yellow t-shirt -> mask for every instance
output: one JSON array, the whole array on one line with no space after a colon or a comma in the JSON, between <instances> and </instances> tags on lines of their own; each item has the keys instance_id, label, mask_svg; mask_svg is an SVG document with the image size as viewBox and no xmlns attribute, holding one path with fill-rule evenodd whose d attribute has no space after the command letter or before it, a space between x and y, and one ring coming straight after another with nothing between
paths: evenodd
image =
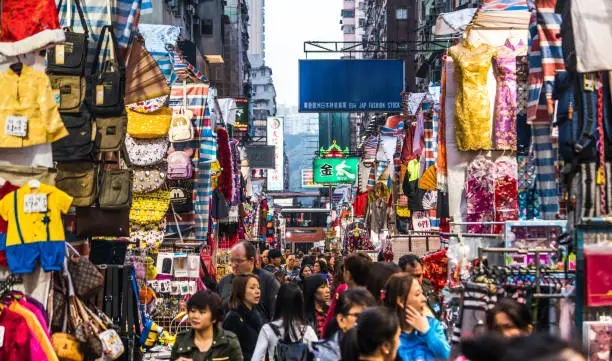
<instances>
[{"instance_id":1,"label":"yellow t-shirt","mask_svg":"<svg viewBox=\"0 0 612 361\"><path fill-rule=\"evenodd\" d=\"M8 222L8 226L6 244L7 247L21 244L22 241L18 231L17 223L15 217L15 207L14 192L17 192L17 204L18 222L24 244L48 241L65 241L65 234L63 225L61 215L67 213L72 203L73 198L64 192L52 186L41 183L38 189L32 190L27 184L17 190L6 195L0 202L0 216ZM47 194L47 213L24 213L24 196L29 194ZM47 233L47 222L49 232Z\"/></svg>"}]
</instances>

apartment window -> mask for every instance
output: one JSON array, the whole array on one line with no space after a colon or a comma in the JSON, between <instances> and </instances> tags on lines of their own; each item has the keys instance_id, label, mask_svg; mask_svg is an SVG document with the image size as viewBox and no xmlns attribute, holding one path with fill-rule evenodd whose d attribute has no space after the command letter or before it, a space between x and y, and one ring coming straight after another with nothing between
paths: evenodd
<instances>
[{"instance_id":1,"label":"apartment window","mask_svg":"<svg viewBox=\"0 0 612 361\"><path fill-rule=\"evenodd\" d=\"M343 33L346 34L355 34L355 27L351 25L348 25L343 27Z\"/></svg>"},{"instance_id":2,"label":"apartment window","mask_svg":"<svg viewBox=\"0 0 612 361\"><path fill-rule=\"evenodd\" d=\"M355 16L355 11L353 10L342 10L341 15L344 18L354 18Z\"/></svg>"},{"instance_id":3,"label":"apartment window","mask_svg":"<svg viewBox=\"0 0 612 361\"><path fill-rule=\"evenodd\" d=\"M365 19L364 18L360 18L359 21L359 27L364 27L365 23Z\"/></svg>"},{"instance_id":4,"label":"apartment window","mask_svg":"<svg viewBox=\"0 0 612 361\"><path fill-rule=\"evenodd\" d=\"M209 36L213 35L213 19L202 19L200 24L201 28L201 35L204 35Z\"/></svg>"},{"instance_id":5,"label":"apartment window","mask_svg":"<svg viewBox=\"0 0 612 361\"><path fill-rule=\"evenodd\" d=\"M407 20L408 18L408 10L405 8L397 8L396 11L396 20Z\"/></svg>"}]
</instances>

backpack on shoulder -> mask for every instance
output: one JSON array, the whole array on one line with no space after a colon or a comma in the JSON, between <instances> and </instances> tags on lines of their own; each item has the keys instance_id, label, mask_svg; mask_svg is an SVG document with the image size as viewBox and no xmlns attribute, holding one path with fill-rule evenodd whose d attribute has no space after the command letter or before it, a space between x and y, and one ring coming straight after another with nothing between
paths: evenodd
<instances>
[{"instance_id":1,"label":"backpack on shoulder","mask_svg":"<svg viewBox=\"0 0 612 361\"><path fill-rule=\"evenodd\" d=\"M308 345L303 342L304 331L298 341L294 342L290 340L289 332L287 329L283 338L281 336L279 327L270 322L269 325L278 338L278 342L274 351L274 361L309 361L313 359L311 351L309 349Z\"/></svg>"}]
</instances>

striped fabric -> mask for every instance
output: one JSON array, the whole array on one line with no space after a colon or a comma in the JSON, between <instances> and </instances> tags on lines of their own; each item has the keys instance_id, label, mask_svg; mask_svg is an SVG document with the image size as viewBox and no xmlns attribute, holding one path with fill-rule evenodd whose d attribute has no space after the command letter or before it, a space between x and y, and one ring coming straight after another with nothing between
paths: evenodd
<instances>
[{"instance_id":1,"label":"striped fabric","mask_svg":"<svg viewBox=\"0 0 612 361\"><path fill-rule=\"evenodd\" d=\"M376 170L375 179L377 181L381 180L381 178L385 172L389 164L390 163L385 161L381 161L379 162L378 162Z\"/></svg>"},{"instance_id":2,"label":"striped fabric","mask_svg":"<svg viewBox=\"0 0 612 361\"><path fill-rule=\"evenodd\" d=\"M151 0L115 0L111 2L112 20L115 34L117 37L119 45L124 48L128 46L137 27L140 14L148 13L152 13L152 5ZM85 16L90 36L88 61L91 62L95 53L98 40L103 26L109 25L108 0L80 0ZM58 14L61 27L72 25L74 31L83 33L83 29L74 2L70 1L71 6L70 19L68 19L68 12L67 5L69 1L63 1L61 6L58 10ZM56 0L56 5L59 4L60 0Z\"/></svg>"},{"instance_id":3,"label":"striped fabric","mask_svg":"<svg viewBox=\"0 0 612 361\"><path fill-rule=\"evenodd\" d=\"M172 59L172 63L173 69L176 75L180 79L184 79L196 81L208 81L206 77L200 72L181 55L177 52L172 50L169 53Z\"/></svg>"},{"instance_id":4,"label":"striped fabric","mask_svg":"<svg viewBox=\"0 0 612 361\"><path fill-rule=\"evenodd\" d=\"M423 153L424 169L426 169L432 165L436 164L437 159L438 141L438 126L439 106L439 102L434 105L434 111L431 117L428 116L424 118L424 146Z\"/></svg>"},{"instance_id":5,"label":"striped fabric","mask_svg":"<svg viewBox=\"0 0 612 361\"><path fill-rule=\"evenodd\" d=\"M481 6L480 11L522 11L528 10L527 0L484 0Z\"/></svg>"},{"instance_id":6,"label":"striped fabric","mask_svg":"<svg viewBox=\"0 0 612 361\"><path fill-rule=\"evenodd\" d=\"M374 187L376 183L376 175L375 177L376 172L376 168L374 167L370 167L367 185L367 190L372 190Z\"/></svg>"},{"instance_id":7,"label":"striped fabric","mask_svg":"<svg viewBox=\"0 0 612 361\"><path fill-rule=\"evenodd\" d=\"M176 46L180 33L180 28L174 26L166 25L139 24L139 31L145 40L145 46L146 48L156 61L169 84L173 84L176 78L176 73L174 75L172 59L166 47L167 45Z\"/></svg>"},{"instance_id":8,"label":"striped fabric","mask_svg":"<svg viewBox=\"0 0 612 361\"><path fill-rule=\"evenodd\" d=\"M365 139L363 147L364 147L365 159L375 159L377 151L378 143L379 142L378 137L374 136L369 136L369 137Z\"/></svg>"},{"instance_id":9,"label":"striped fabric","mask_svg":"<svg viewBox=\"0 0 612 361\"><path fill-rule=\"evenodd\" d=\"M557 183L557 178L555 170L555 153L553 147L551 136L551 129L550 125L542 124L534 124L532 127L532 143L534 148L536 171L536 187L540 203L540 218L543 220L555 220L559 211L559 201Z\"/></svg>"},{"instance_id":10,"label":"striped fabric","mask_svg":"<svg viewBox=\"0 0 612 361\"><path fill-rule=\"evenodd\" d=\"M188 83L184 84L180 82L171 88L170 107L176 110L183 105L183 95L185 89L187 97L187 108L193 112L194 116L193 120L195 142L187 143L186 147L192 147L198 150L195 154L193 161L196 165L194 179L194 214L180 215L183 219L192 220L191 225L195 224L195 239L199 241L206 241L208 233L210 199L212 195L210 172L210 165L216 153L215 137L211 127L207 108L208 88L207 84ZM173 219L168 225L167 233L176 233L176 225ZM185 226L184 221L180 221L181 229Z\"/></svg>"},{"instance_id":11,"label":"striped fabric","mask_svg":"<svg viewBox=\"0 0 612 361\"><path fill-rule=\"evenodd\" d=\"M528 53L529 72L528 79L528 96L527 119L528 125L537 122L543 122L544 119L548 120L545 95L542 92L543 81L542 62L541 50L537 26L537 17L534 11L530 20L529 30L531 42Z\"/></svg>"}]
</instances>

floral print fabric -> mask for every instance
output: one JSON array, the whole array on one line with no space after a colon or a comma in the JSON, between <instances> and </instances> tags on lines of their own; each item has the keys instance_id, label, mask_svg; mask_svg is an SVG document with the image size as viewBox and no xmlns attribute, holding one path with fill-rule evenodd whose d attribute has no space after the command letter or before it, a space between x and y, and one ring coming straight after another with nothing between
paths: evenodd
<instances>
[{"instance_id":1,"label":"floral print fabric","mask_svg":"<svg viewBox=\"0 0 612 361\"><path fill-rule=\"evenodd\" d=\"M491 60L497 51L495 47L484 43L474 46L466 39L462 44L454 46L449 50L449 55L453 58L457 77L457 90L455 106L456 136L457 146L460 151L477 150L491 150L490 103L486 85L488 72L491 66Z\"/></svg>"},{"instance_id":2,"label":"floral print fabric","mask_svg":"<svg viewBox=\"0 0 612 361\"><path fill-rule=\"evenodd\" d=\"M517 55L526 52L526 48L521 39L517 44L513 44L511 39L507 39L504 45L498 48L497 53L493 58L493 68L497 83L497 87L495 101L494 120L495 128L494 140L496 149L507 150L516 150L517 143L516 136L517 95Z\"/></svg>"},{"instance_id":3,"label":"floral print fabric","mask_svg":"<svg viewBox=\"0 0 612 361\"><path fill-rule=\"evenodd\" d=\"M494 199L493 194L495 178L492 170L494 166L493 162L484 158L484 156L479 155L467 166L466 189L467 213L467 222L489 222L493 221ZM473 233L490 233L490 226L480 224L478 225L468 225L468 232Z\"/></svg>"},{"instance_id":4,"label":"floral print fabric","mask_svg":"<svg viewBox=\"0 0 612 361\"><path fill-rule=\"evenodd\" d=\"M509 157L500 157L495 163L495 173L496 175L494 196L495 218L495 222L503 222L509 220L518 220L518 194L517 185L518 181L517 166L517 161ZM495 225L493 228L493 233L502 233L504 229L504 225Z\"/></svg>"}]
</instances>

